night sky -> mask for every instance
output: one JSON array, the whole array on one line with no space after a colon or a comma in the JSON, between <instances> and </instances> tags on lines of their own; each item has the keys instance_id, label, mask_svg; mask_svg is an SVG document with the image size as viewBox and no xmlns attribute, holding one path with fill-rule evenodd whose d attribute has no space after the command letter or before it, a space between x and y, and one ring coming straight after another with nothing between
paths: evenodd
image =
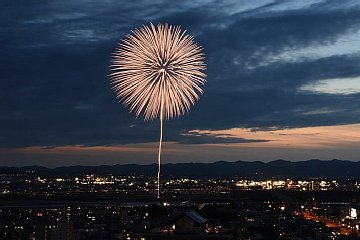
<instances>
[{"instance_id":1,"label":"night sky","mask_svg":"<svg viewBox=\"0 0 360 240\"><path fill-rule=\"evenodd\" d=\"M164 131L163 162L211 162L219 160L268 161L278 159L296 160L319 159L339 159L360 160L360 2L347 0L339 1L302 0L292 1L263 0L249 1L235 0L227 1L205 0L174 1L166 0L123 1L117 0L79 0L23 1L5 0L1 2L0 15L0 165L16 166L31 165L57 166L66 165L92 165L134 163L145 164L155 163L159 133L159 121L146 122L141 118L137 118L119 103L112 91L108 76L111 57L119 41L132 30L145 24L162 22L180 26L194 36L196 42L205 49L207 82L204 88L205 93L187 115L165 122Z\"/></svg>"}]
</instances>

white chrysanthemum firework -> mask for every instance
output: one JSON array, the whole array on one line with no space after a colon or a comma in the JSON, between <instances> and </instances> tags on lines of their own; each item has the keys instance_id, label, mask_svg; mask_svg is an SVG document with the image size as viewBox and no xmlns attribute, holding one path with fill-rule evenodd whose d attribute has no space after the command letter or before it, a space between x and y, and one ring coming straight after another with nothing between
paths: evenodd
<instances>
[{"instance_id":1,"label":"white chrysanthemum firework","mask_svg":"<svg viewBox=\"0 0 360 240\"><path fill-rule=\"evenodd\" d=\"M163 119L169 119L182 115L189 111L190 107L198 100L203 91L200 86L204 84L206 80L204 58L201 47L196 44L191 36L177 26L170 26L167 24L158 24L157 27L152 24L149 26L144 26L133 31L120 43L113 56L110 78L116 95L131 112L135 112L137 117L143 113L145 120L152 120L158 117L160 118L160 139L158 159L159 164L158 179L158 198L159 196L160 165Z\"/></svg>"},{"instance_id":2,"label":"white chrysanthemum firework","mask_svg":"<svg viewBox=\"0 0 360 240\"><path fill-rule=\"evenodd\" d=\"M203 71L205 70L204 57L199 46L193 41L193 37L187 35L185 31L181 31L180 27L159 24L156 28L152 23L149 28L147 25L135 30L120 43L119 48L115 51L111 68L112 69L111 78L114 90L123 103L130 108L130 111L135 111L138 117L142 112L146 120L151 120L158 116L163 119L168 119L185 114L199 97L202 91L199 85L205 84L205 75Z\"/></svg>"}]
</instances>

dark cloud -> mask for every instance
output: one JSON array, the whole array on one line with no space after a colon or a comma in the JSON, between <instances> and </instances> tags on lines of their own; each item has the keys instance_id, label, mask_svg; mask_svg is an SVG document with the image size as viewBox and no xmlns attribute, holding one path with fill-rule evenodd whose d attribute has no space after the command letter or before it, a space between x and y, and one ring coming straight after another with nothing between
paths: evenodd
<instances>
[{"instance_id":1,"label":"dark cloud","mask_svg":"<svg viewBox=\"0 0 360 240\"><path fill-rule=\"evenodd\" d=\"M204 143L237 143L258 141L209 135L185 136L181 134L192 129L223 129L235 127L246 127L259 129L359 123L360 119L360 94L344 95L317 94L298 92L303 84L322 79L360 76L359 57L357 52L349 54L340 47L333 49L333 53L316 56L319 46L332 46L340 37L357 33L360 20L360 7L349 0L335 6L333 1L304 1L300 6L299 1L257 1L250 4L246 1L206 2L186 1L170 5L163 1L142 1L138 2L110 1L52 1L45 3L33 0L22 3L15 1L5 1L0 12L0 70L1 74L0 101L0 147L79 145L87 146L150 142L157 140L159 123L144 123L142 119L135 120L117 101L111 91L107 75L112 52L115 48L119 39L132 29L150 21L155 22L161 21L181 25L187 29L205 49L208 67L208 82L205 88L205 94L188 115L165 123L166 140L189 144ZM306 58L295 54L305 48L314 50Z\"/></svg>"},{"instance_id":2,"label":"dark cloud","mask_svg":"<svg viewBox=\"0 0 360 240\"><path fill-rule=\"evenodd\" d=\"M216 144L243 143L249 143L264 142L268 142L269 140L248 139L234 137L230 135L216 134L207 134L201 133L203 134L195 133L185 133L187 134L182 133L180 139L177 140L178 143L185 144Z\"/></svg>"}]
</instances>

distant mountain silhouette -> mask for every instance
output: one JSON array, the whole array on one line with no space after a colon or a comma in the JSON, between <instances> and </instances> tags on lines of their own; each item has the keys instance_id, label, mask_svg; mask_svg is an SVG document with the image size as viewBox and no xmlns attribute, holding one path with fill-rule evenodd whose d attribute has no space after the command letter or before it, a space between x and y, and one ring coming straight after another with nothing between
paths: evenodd
<instances>
[{"instance_id":1,"label":"distant mountain silhouette","mask_svg":"<svg viewBox=\"0 0 360 240\"><path fill-rule=\"evenodd\" d=\"M162 175L167 176L180 177L184 176L203 177L231 177L235 176L248 177L315 177L342 178L360 178L360 161L330 160L311 160L295 162L281 160L277 160L266 163L258 161L249 162L245 161L230 162L222 161L211 163L186 163L162 164ZM95 166L76 166L49 168L36 166L20 167L0 167L0 173L19 173L34 172L41 175L50 175L54 176L68 174L68 175L85 174L102 174L125 175L134 174L148 176L156 176L157 164L145 165L127 164L125 165L115 165L111 166L107 165Z\"/></svg>"}]
</instances>

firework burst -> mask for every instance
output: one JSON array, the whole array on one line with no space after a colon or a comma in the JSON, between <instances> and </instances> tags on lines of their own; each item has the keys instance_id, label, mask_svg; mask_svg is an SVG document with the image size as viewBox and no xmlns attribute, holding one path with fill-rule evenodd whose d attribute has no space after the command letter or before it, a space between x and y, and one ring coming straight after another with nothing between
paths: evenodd
<instances>
[{"instance_id":1,"label":"firework burst","mask_svg":"<svg viewBox=\"0 0 360 240\"><path fill-rule=\"evenodd\" d=\"M160 190L160 170L163 120L180 116L188 112L190 108L199 98L203 91L200 86L204 84L206 75L203 73L206 67L203 61L204 57L202 50L194 41L192 36L190 36L178 26L170 26L167 24L158 24L157 27L152 24L135 30L130 34L120 43L113 56L110 76L114 91L123 104L138 116L143 113L145 120L152 120L158 117L160 118L160 136L158 158L159 169L158 170L158 199Z\"/></svg>"}]
</instances>

